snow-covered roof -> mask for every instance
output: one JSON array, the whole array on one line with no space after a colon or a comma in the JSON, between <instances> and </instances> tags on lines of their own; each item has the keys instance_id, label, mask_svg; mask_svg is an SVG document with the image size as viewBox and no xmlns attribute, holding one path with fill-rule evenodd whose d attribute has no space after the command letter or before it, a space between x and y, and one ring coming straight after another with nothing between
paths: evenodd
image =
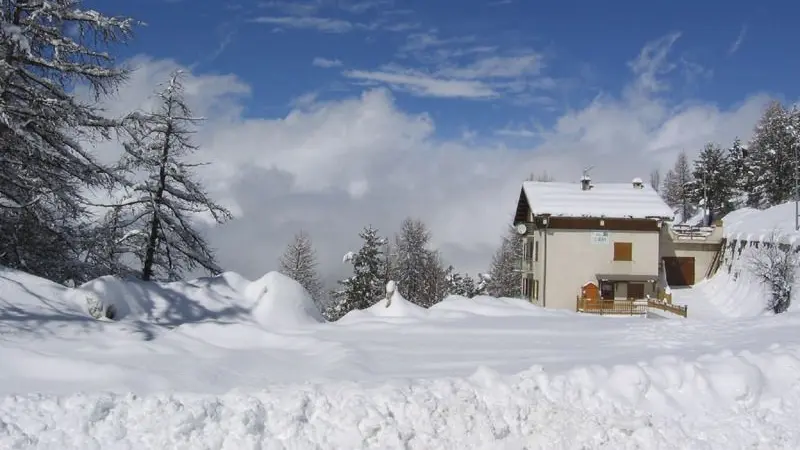
<instances>
[{"instance_id":1,"label":"snow-covered roof","mask_svg":"<svg viewBox=\"0 0 800 450\"><path fill-rule=\"evenodd\" d=\"M655 218L672 219L674 215L672 210L650 186L635 187L632 183L596 183L588 190L582 190L580 183L551 182L528 181L523 183L523 190L529 205L534 215L548 214L552 216L573 217L636 218Z\"/></svg>"}]
</instances>

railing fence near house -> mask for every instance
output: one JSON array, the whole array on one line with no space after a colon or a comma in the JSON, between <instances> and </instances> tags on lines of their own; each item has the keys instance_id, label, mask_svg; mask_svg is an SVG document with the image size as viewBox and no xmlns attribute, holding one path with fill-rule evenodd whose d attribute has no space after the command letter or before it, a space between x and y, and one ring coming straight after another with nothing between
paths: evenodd
<instances>
[{"instance_id":1,"label":"railing fence near house","mask_svg":"<svg viewBox=\"0 0 800 450\"><path fill-rule=\"evenodd\" d=\"M688 307L685 305L675 305L671 304L671 294L664 294L663 298L657 300L649 299L605 300L596 300L587 298L580 296L577 297L577 312L602 315L616 315L645 316L650 308L656 309L671 313L686 318L688 314Z\"/></svg>"}]
</instances>

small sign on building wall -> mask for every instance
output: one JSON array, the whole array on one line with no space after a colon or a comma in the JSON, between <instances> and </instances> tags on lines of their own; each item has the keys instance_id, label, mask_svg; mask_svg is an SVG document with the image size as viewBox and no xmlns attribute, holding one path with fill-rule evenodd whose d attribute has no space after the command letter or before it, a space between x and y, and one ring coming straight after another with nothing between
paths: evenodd
<instances>
[{"instance_id":1,"label":"small sign on building wall","mask_svg":"<svg viewBox=\"0 0 800 450\"><path fill-rule=\"evenodd\" d=\"M606 231L593 231L591 234L591 240L592 244L597 245L604 245L609 244L610 240L609 237L609 233Z\"/></svg>"}]
</instances>

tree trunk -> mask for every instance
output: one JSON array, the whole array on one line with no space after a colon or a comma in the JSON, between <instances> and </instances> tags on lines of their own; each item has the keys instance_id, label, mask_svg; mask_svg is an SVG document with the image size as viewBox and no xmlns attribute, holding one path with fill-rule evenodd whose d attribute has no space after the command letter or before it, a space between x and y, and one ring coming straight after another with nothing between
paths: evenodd
<instances>
[{"instance_id":1,"label":"tree trunk","mask_svg":"<svg viewBox=\"0 0 800 450\"><path fill-rule=\"evenodd\" d=\"M161 165L159 169L159 184L153 199L153 217L143 264L142 277L142 281L150 281L153 274L153 267L156 249L158 245L159 217L159 207L162 202L165 189L166 179L166 169L169 153L169 144L172 131L172 126L168 124L165 134L164 144L162 148L162 152Z\"/></svg>"}]
</instances>

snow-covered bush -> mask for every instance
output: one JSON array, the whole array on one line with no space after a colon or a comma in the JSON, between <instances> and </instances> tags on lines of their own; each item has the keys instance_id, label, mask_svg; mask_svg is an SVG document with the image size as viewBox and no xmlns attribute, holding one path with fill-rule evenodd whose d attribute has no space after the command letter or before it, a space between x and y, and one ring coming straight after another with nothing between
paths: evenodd
<instances>
[{"instance_id":1,"label":"snow-covered bush","mask_svg":"<svg viewBox=\"0 0 800 450\"><path fill-rule=\"evenodd\" d=\"M790 307L792 298L792 288L795 282L799 259L797 249L790 245L782 243L781 237L777 231L773 231L770 236L751 250L748 260L748 265L751 272L768 287L770 294L767 300L767 309L777 314L783 313Z\"/></svg>"}]
</instances>

